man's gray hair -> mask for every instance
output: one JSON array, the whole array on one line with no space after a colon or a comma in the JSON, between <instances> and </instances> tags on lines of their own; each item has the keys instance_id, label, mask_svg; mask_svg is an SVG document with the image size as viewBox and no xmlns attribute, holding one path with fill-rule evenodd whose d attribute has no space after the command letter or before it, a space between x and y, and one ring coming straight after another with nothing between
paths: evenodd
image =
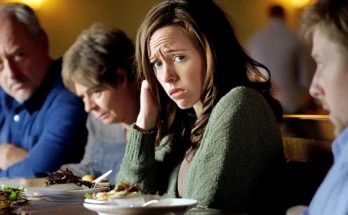
<instances>
[{"instance_id":1,"label":"man's gray hair","mask_svg":"<svg viewBox=\"0 0 348 215\"><path fill-rule=\"evenodd\" d=\"M36 40L41 36L46 34L42 27L41 26L37 16L35 12L32 8L25 4L19 3L3 3L5 4L0 4L0 13L4 13L16 21L17 21L22 24L26 27L31 39Z\"/></svg>"}]
</instances>

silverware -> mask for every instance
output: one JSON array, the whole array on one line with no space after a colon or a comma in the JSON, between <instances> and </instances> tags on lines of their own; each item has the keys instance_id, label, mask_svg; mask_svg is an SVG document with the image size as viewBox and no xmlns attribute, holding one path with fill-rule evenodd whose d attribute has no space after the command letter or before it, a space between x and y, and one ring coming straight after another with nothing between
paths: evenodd
<instances>
[{"instance_id":1,"label":"silverware","mask_svg":"<svg viewBox=\"0 0 348 215\"><path fill-rule=\"evenodd\" d=\"M93 181L92 180L93 186L93 188L95 188L99 182L103 180L105 178L110 174L112 173L112 170L107 171L105 174L104 174L99 177Z\"/></svg>"}]
</instances>

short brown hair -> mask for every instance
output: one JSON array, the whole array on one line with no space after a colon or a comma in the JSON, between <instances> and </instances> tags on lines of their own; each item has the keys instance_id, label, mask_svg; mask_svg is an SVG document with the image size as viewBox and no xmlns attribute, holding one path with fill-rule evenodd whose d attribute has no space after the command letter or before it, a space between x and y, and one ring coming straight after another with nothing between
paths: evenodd
<instances>
[{"instance_id":1,"label":"short brown hair","mask_svg":"<svg viewBox=\"0 0 348 215\"><path fill-rule=\"evenodd\" d=\"M344 0L318 0L316 3L309 7L305 10L302 16L301 25L301 33L305 41L312 44L313 35L313 31L315 27L319 26L324 28L331 39L338 44L343 45L345 49L348 49L348 1Z\"/></svg>"},{"instance_id":2,"label":"short brown hair","mask_svg":"<svg viewBox=\"0 0 348 215\"><path fill-rule=\"evenodd\" d=\"M128 81L135 81L134 72L134 46L132 42L121 29L107 27L101 24L93 24L91 27L83 31L75 42L64 55L63 59L62 74L64 84L71 91L75 92L75 88L74 83L79 83L90 88L103 86L104 87L115 87L117 80L117 75L116 71L118 68L122 68L126 70L128 74Z\"/></svg>"}]
</instances>

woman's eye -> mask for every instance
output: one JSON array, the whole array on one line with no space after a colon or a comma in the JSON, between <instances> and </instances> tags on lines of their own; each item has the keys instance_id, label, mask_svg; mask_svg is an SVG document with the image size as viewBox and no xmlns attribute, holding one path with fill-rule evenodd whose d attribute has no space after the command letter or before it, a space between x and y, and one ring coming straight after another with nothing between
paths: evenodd
<instances>
[{"instance_id":1,"label":"woman's eye","mask_svg":"<svg viewBox=\"0 0 348 215\"><path fill-rule=\"evenodd\" d=\"M92 93L93 97L97 98L100 97L102 92L100 91L95 91Z\"/></svg>"},{"instance_id":2,"label":"woman's eye","mask_svg":"<svg viewBox=\"0 0 348 215\"><path fill-rule=\"evenodd\" d=\"M184 60L185 60L185 56L176 56L175 59L175 61L180 62Z\"/></svg>"},{"instance_id":3,"label":"woman's eye","mask_svg":"<svg viewBox=\"0 0 348 215\"><path fill-rule=\"evenodd\" d=\"M160 62L155 62L154 64L153 62L153 67L156 68L160 68L162 65L162 63Z\"/></svg>"}]
</instances>

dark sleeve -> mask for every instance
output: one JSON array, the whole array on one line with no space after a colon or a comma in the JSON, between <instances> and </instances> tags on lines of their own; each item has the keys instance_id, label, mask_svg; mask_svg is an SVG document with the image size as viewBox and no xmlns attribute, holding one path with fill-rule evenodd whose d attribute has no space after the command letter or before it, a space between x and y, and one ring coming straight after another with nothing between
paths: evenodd
<instances>
[{"instance_id":1,"label":"dark sleeve","mask_svg":"<svg viewBox=\"0 0 348 215\"><path fill-rule=\"evenodd\" d=\"M24 160L0 172L0 177L38 177L57 170L60 166L66 162L76 160L76 163L80 161L84 152L84 148L86 141L87 130L85 125L87 116L84 110L82 101L77 97L67 92L66 93L62 93L54 99L53 103L47 111L45 118L41 121L44 123L44 129L37 142Z\"/></svg>"}]
</instances>

